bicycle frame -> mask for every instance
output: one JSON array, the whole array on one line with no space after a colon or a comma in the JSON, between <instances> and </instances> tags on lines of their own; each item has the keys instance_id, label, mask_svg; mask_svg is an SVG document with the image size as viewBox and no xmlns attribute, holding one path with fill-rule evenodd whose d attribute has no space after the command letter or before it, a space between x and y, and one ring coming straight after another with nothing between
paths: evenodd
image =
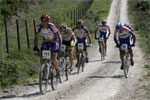
<instances>
[{"instance_id":1,"label":"bicycle frame","mask_svg":"<svg viewBox=\"0 0 150 100\"><path fill-rule=\"evenodd\" d=\"M100 51L99 51L101 54L101 60L104 60L105 58L105 53L104 42L104 38L103 37L99 37L100 47Z\"/></svg>"},{"instance_id":2,"label":"bicycle frame","mask_svg":"<svg viewBox=\"0 0 150 100\"><path fill-rule=\"evenodd\" d=\"M85 56L84 47L83 43L79 43L78 46L78 60L77 58L78 66L77 72L79 75L80 66L82 63L82 71L84 71L84 66L85 60L84 62L85 58L84 60Z\"/></svg>"},{"instance_id":3,"label":"bicycle frame","mask_svg":"<svg viewBox=\"0 0 150 100\"><path fill-rule=\"evenodd\" d=\"M129 70L130 64L130 59L129 61L130 54L129 56L128 48L127 44L123 44L121 47L121 50L123 50L123 66L125 77L125 78L129 77L127 75Z\"/></svg>"}]
</instances>

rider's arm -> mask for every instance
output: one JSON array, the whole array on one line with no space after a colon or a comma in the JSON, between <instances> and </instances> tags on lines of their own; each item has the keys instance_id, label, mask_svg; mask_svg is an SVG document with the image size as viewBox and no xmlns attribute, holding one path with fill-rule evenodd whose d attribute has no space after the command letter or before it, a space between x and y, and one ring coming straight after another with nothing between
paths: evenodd
<instances>
[{"instance_id":1,"label":"rider's arm","mask_svg":"<svg viewBox=\"0 0 150 100\"><path fill-rule=\"evenodd\" d=\"M130 32L133 38L133 43L134 45L136 41L136 37L134 33L132 32Z\"/></svg>"},{"instance_id":2,"label":"rider's arm","mask_svg":"<svg viewBox=\"0 0 150 100\"><path fill-rule=\"evenodd\" d=\"M114 42L117 44L115 45L119 45L117 39L117 31L115 29L114 36Z\"/></svg>"},{"instance_id":3,"label":"rider's arm","mask_svg":"<svg viewBox=\"0 0 150 100\"><path fill-rule=\"evenodd\" d=\"M74 44L76 44L76 40L77 42L74 32L72 35L72 38L74 42Z\"/></svg>"},{"instance_id":4,"label":"rider's arm","mask_svg":"<svg viewBox=\"0 0 150 100\"><path fill-rule=\"evenodd\" d=\"M108 28L108 32L109 30L108 37L108 39L111 33L109 25Z\"/></svg>"},{"instance_id":5,"label":"rider's arm","mask_svg":"<svg viewBox=\"0 0 150 100\"><path fill-rule=\"evenodd\" d=\"M90 32L85 28L84 28L88 37L90 45L92 43L91 38Z\"/></svg>"},{"instance_id":6,"label":"rider's arm","mask_svg":"<svg viewBox=\"0 0 150 100\"><path fill-rule=\"evenodd\" d=\"M59 49L61 47L62 43L62 37L59 31L56 33L57 38L58 36L59 42Z\"/></svg>"},{"instance_id":7,"label":"rider's arm","mask_svg":"<svg viewBox=\"0 0 150 100\"><path fill-rule=\"evenodd\" d=\"M96 34L98 30L98 26L95 31L95 40L97 38Z\"/></svg>"}]
</instances>

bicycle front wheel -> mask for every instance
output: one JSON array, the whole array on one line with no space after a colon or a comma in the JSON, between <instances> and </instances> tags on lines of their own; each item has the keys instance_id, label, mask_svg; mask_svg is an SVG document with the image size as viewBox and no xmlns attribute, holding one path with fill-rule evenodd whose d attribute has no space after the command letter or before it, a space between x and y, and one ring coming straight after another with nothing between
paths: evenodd
<instances>
[{"instance_id":1,"label":"bicycle front wheel","mask_svg":"<svg viewBox=\"0 0 150 100\"><path fill-rule=\"evenodd\" d=\"M44 64L43 63L40 70L39 81L39 85L40 93L42 94L46 93L48 86L48 81L49 81L46 77L46 65Z\"/></svg>"},{"instance_id":2,"label":"bicycle front wheel","mask_svg":"<svg viewBox=\"0 0 150 100\"><path fill-rule=\"evenodd\" d=\"M101 46L100 50L101 48L101 61L104 60L104 47L102 42Z\"/></svg>"},{"instance_id":3,"label":"bicycle front wheel","mask_svg":"<svg viewBox=\"0 0 150 100\"><path fill-rule=\"evenodd\" d=\"M128 61L126 56L124 56L123 59L123 67L125 78L128 78L128 68L127 61Z\"/></svg>"},{"instance_id":4,"label":"bicycle front wheel","mask_svg":"<svg viewBox=\"0 0 150 100\"><path fill-rule=\"evenodd\" d=\"M65 81L65 64L66 66L65 62L65 58L64 57L60 57L59 60L59 67L60 71L61 83L64 79Z\"/></svg>"},{"instance_id":5,"label":"bicycle front wheel","mask_svg":"<svg viewBox=\"0 0 150 100\"><path fill-rule=\"evenodd\" d=\"M54 67L52 67L51 70L51 86L52 90L56 90L57 87L59 82L59 77L61 76L57 76L57 75L56 71Z\"/></svg>"},{"instance_id":6,"label":"bicycle front wheel","mask_svg":"<svg viewBox=\"0 0 150 100\"><path fill-rule=\"evenodd\" d=\"M80 70L81 63L82 59L82 53L79 53L78 58L78 63L77 74L79 74Z\"/></svg>"}]
</instances>

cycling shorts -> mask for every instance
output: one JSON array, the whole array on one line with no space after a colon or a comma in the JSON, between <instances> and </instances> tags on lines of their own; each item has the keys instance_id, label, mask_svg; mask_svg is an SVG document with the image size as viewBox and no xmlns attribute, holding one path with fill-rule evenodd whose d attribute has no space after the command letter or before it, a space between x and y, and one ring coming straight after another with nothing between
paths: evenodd
<instances>
[{"instance_id":1,"label":"cycling shorts","mask_svg":"<svg viewBox=\"0 0 150 100\"><path fill-rule=\"evenodd\" d=\"M57 52L59 48L59 43L57 41L55 45L54 43L43 42L41 46L41 50L49 50L50 46L51 47L53 52Z\"/></svg>"},{"instance_id":2,"label":"cycling shorts","mask_svg":"<svg viewBox=\"0 0 150 100\"><path fill-rule=\"evenodd\" d=\"M100 32L100 36L98 37L104 37L102 38L106 39L106 32Z\"/></svg>"},{"instance_id":3,"label":"cycling shorts","mask_svg":"<svg viewBox=\"0 0 150 100\"><path fill-rule=\"evenodd\" d=\"M130 45L131 45L130 42L130 37L126 38L119 38L119 42L120 46L123 44L127 44L128 45L128 49L131 50L132 49Z\"/></svg>"},{"instance_id":4,"label":"cycling shorts","mask_svg":"<svg viewBox=\"0 0 150 100\"><path fill-rule=\"evenodd\" d=\"M87 47L87 43L85 38L81 38L83 39L77 39L76 47L77 47L79 43L83 43L85 47L86 45Z\"/></svg>"}]
</instances>

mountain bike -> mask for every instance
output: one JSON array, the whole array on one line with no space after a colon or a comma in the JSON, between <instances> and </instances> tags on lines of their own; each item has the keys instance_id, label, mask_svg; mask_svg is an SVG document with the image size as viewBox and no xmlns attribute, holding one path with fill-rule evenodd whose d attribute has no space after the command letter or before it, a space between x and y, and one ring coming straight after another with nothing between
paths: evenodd
<instances>
[{"instance_id":1,"label":"mountain bike","mask_svg":"<svg viewBox=\"0 0 150 100\"><path fill-rule=\"evenodd\" d=\"M52 48L50 46L49 50L42 50L42 57L43 61L41 66L39 78L39 85L40 93L43 94L47 92L49 88L49 84L51 84L52 91L53 90L55 90L57 88L58 82L61 82L61 80L60 76L58 76L56 71L55 68L54 64L49 61L50 58L51 60L51 55L53 52Z\"/></svg>"},{"instance_id":2,"label":"mountain bike","mask_svg":"<svg viewBox=\"0 0 150 100\"><path fill-rule=\"evenodd\" d=\"M128 51L128 47L129 48L127 44L122 44L120 48L122 51L123 49L123 67L125 78L128 78L128 74L130 65L131 63L130 59L130 55ZM133 47L132 45L131 47Z\"/></svg>"},{"instance_id":3,"label":"mountain bike","mask_svg":"<svg viewBox=\"0 0 150 100\"><path fill-rule=\"evenodd\" d=\"M78 55L77 64L78 62L77 71L78 75L80 71L80 66L82 66L82 73L84 70L85 62L86 58L84 50L84 44L82 43L78 43L78 53L77 57Z\"/></svg>"},{"instance_id":4,"label":"mountain bike","mask_svg":"<svg viewBox=\"0 0 150 100\"><path fill-rule=\"evenodd\" d=\"M69 63L68 59L67 59L69 55L68 54L69 49L70 50L69 46L65 45L62 45L61 50L62 55L59 57L59 66L61 71L60 72L60 76L62 77L61 80L63 77L65 73L66 80L68 80L69 70L68 72L69 67Z\"/></svg>"},{"instance_id":5,"label":"mountain bike","mask_svg":"<svg viewBox=\"0 0 150 100\"><path fill-rule=\"evenodd\" d=\"M101 55L101 61L105 59L105 54L106 56L104 45L104 38L103 37L99 37L100 45L99 51Z\"/></svg>"}]
</instances>

